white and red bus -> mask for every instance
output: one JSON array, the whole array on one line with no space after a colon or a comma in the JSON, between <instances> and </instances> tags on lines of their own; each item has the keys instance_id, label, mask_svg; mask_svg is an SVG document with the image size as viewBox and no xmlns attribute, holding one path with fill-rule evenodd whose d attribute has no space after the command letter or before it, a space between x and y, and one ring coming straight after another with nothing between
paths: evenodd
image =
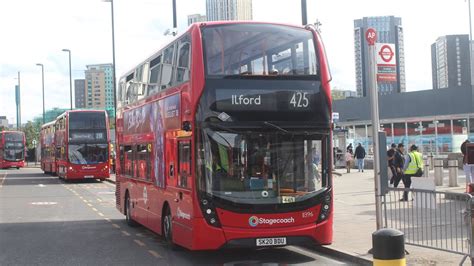
<instances>
[{"instance_id":1,"label":"white and red bus","mask_svg":"<svg viewBox=\"0 0 474 266\"><path fill-rule=\"evenodd\" d=\"M24 132L20 131L0 131L0 168L17 168L24 167L25 161L25 147L26 141Z\"/></svg>"},{"instance_id":2,"label":"white and red bus","mask_svg":"<svg viewBox=\"0 0 474 266\"><path fill-rule=\"evenodd\" d=\"M100 110L74 110L68 111L57 117L54 123L54 129L48 132L44 132L42 136L49 137L51 133L54 135L53 142L44 140L45 143L53 143L51 147L51 157L45 156L42 160L42 166L47 164L48 161L51 162L51 168L47 167L44 168L45 172L50 172L55 173L61 178L68 180L91 179L97 179L104 180L109 178L109 165L108 150L110 139L108 127L108 120L106 111ZM47 124L42 128L48 130L50 124Z\"/></svg>"},{"instance_id":3,"label":"white and red bus","mask_svg":"<svg viewBox=\"0 0 474 266\"><path fill-rule=\"evenodd\" d=\"M55 121L53 121L43 125L41 128L40 135L41 162L41 167L42 171L46 174L56 174L55 145L54 141L55 133Z\"/></svg>"},{"instance_id":4,"label":"white and red bus","mask_svg":"<svg viewBox=\"0 0 474 266\"><path fill-rule=\"evenodd\" d=\"M279 24L248 22L207 22L192 25L187 31L122 77L119 82L117 120L117 166L116 205L131 226L137 222L164 236L168 242L193 250L219 249L225 247L256 247L307 244L326 245L332 242L333 211L331 164L331 116L330 77L322 42L315 28Z\"/></svg>"}]
</instances>

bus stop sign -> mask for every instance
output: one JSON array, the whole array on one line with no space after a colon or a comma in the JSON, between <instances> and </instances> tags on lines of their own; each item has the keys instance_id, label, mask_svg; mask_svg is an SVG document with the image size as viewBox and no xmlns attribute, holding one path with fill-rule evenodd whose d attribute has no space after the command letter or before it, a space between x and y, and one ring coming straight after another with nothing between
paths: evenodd
<instances>
[{"instance_id":1,"label":"bus stop sign","mask_svg":"<svg viewBox=\"0 0 474 266\"><path fill-rule=\"evenodd\" d=\"M370 46L374 45L377 39L377 35L375 29L371 28L368 28L365 34L366 39L369 46Z\"/></svg>"}]
</instances>

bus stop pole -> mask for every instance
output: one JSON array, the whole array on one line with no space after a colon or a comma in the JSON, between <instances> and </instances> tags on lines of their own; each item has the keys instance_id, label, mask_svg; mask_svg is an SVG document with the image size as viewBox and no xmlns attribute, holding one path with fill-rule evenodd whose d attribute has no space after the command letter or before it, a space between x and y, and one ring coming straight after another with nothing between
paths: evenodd
<instances>
[{"instance_id":1,"label":"bus stop pole","mask_svg":"<svg viewBox=\"0 0 474 266\"><path fill-rule=\"evenodd\" d=\"M376 33L374 29L368 29L366 33L366 37L368 44L369 63L368 80L368 88L370 97L370 101L372 124L373 149L374 159L374 175L375 197L376 221L376 229L379 230L382 226L382 220L381 197L382 197L380 179L380 160L378 152L379 148L379 135L378 133L380 128L379 121L378 96L376 74L377 69L376 62L376 50L375 46L376 38Z\"/></svg>"}]
</instances>

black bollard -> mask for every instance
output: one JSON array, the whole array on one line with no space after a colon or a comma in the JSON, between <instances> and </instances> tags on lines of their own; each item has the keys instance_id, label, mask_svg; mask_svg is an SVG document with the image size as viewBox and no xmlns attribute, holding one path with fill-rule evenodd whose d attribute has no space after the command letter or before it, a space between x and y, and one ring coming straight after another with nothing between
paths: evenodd
<instances>
[{"instance_id":1,"label":"black bollard","mask_svg":"<svg viewBox=\"0 0 474 266\"><path fill-rule=\"evenodd\" d=\"M373 265L376 266L380 265L405 266L406 264L405 255L404 240L404 236L403 232L393 229L385 228L377 231L372 234L372 241Z\"/></svg>"}]
</instances>

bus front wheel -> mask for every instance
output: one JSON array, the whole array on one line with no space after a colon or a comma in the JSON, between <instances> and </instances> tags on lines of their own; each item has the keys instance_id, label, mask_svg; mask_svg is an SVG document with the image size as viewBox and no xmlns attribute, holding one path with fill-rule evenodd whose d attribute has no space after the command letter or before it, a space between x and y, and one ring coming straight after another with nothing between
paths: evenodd
<instances>
[{"instance_id":1,"label":"bus front wheel","mask_svg":"<svg viewBox=\"0 0 474 266\"><path fill-rule=\"evenodd\" d=\"M138 224L135 222L137 221L133 220L131 213L132 207L130 198L127 192L125 203L125 209L126 221L129 226L134 227Z\"/></svg>"}]
</instances>

